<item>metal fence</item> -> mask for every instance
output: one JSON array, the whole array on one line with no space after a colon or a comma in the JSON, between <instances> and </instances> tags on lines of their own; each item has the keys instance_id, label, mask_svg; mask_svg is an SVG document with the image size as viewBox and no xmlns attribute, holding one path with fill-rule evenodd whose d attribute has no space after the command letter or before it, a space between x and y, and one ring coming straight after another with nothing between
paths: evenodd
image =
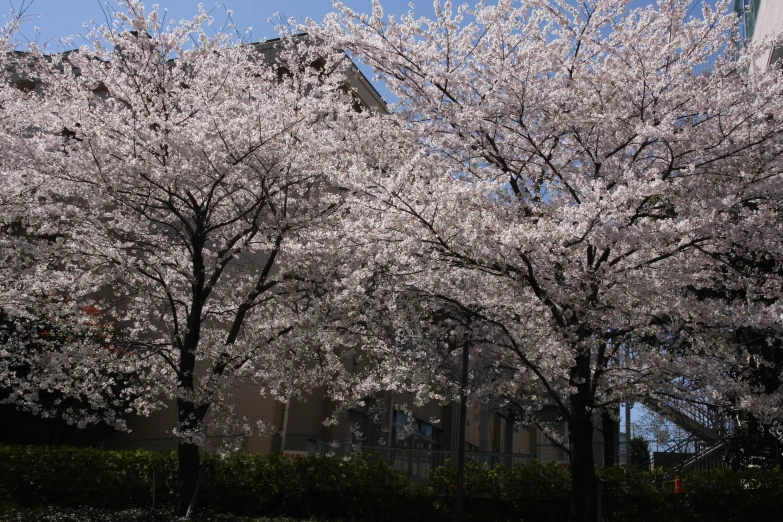
<instances>
[{"instance_id":1,"label":"metal fence","mask_svg":"<svg viewBox=\"0 0 783 522\"><path fill-rule=\"evenodd\" d=\"M457 451L435 450L372 446L355 446L346 443L331 445L310 436L290 434L286 439L286 452L294 456L314 455L344 457L360 452L379 462L386 462L413 481L427 481L434 470L441 466L456 468ZM656 458L663 453L678 459L659 463L664 467L678 472L695 471L704 471L727 466L725 443L721 442L711 446L699 445L691 447L683 444L672 445L667 452L651 452L651 457ZM531 454L504 454L467 451L465 455L466 461L481 467L486 466L493 468L498 465L509 468L519 465L546 464L557 463L567 466L569 458L567 452L562 448L553 444L541 443L536 446L536 452ZM609 459L608 465L630 465L627 442L622 440L608 447L602 442L594 443L593 453L596 466L604 467ZM168 452L177 450L178 440L174 437L112 440L111 449L133 449L142 448L154 451ZM206 450L211 453L244 451L247 438L241 434L209 437ZM280 436L273 437L273 452L280 452L281 446ZM645 469L645 462L634 462L635 467ZM682 450L678 454L674 449Z\"/></svg>"},{"instance_id":2,"label":"metal fence","mask_svg":"<svg viewBox=\"0 0 783 522\"><path fill-rule=\"evenodd\" d=\"M362 453L369 455L371 459L381 462L386 462L413 481L422 481L429 480L431 473L440 466L455 468L457 463L457 451L430 450L382 447L362 447ZM494 467L498 465L509 468L518 465L529 465L534 463L535 457L529 454L507 454L472 452L465 452L466 463L471 462L479 466Z\"/></svg>"},{"instance_id":3,"label":"metal fence","mask_svg":"<svg viewBox=\"0 0 783 522\"><path fill-rule=\"evenodd\" d=\"M708 471L719 468L728 467L728 462L726 456L726 446L725 442L720 442L698 453L687 459L681 464L677 470L678 472L699 471Z\"/></svg>"},{"instance_id":4,"label":"metal fence","mask_svg":"<svg viewBox=\"0 0 783 522\"><path fill-rule=\"evenodd\" d=\"M725 440L709 443L690 437L683 439L673 440L665 445L647 441L647 457L633 448L634 443L621 440L610 445L600 442L594 443L593 455L596 466L601 467L616 465L631 465L639 471L658 467L678 472L697 471L707 471L728 466ZM539 443L535 455L539 464L568 463L568 455L561 447L548 443Z\"/></svg>"},{"instance_id":5,"label":"metal fence","mask_svg":"<svg viewBox=\"0 0 783 522\"><path fill-rule=\"evenodd\" d=\"M159 438L145 438L137 439L133 438L123 439L112 439L108 446L110 449L123 450L129 450L142 449L159 452L171 452L177 450L179 440L175 437L163 437ZM246 443L246 437L243 433L224 436L208 436L206 445L201 448L208 452L213 453L244 451Z\"/></svg>"},{"instance_id":6,"label":"metal fence","mask_svg":"<svg viewBox=\"0 0 783 522\"><path fill-rule=\"evenodd\" d=\"M629 463L628 444L624 439L607 445L603 442L593 442L593 455L594 461L597 466L602 467L606 464L610 466L615 465L624 465ZM561 463L565 465L569 462L569 454L561 447L551 443L539 443L536 447L535 457L539 464Z\"/></svg>"}]
</instances>

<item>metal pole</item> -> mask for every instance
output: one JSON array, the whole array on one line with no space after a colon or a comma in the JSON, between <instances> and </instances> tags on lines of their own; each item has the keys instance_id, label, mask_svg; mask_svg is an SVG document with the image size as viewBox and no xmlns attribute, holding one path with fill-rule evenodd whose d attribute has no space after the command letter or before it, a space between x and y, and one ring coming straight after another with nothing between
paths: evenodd
<instances>
[{"instance_id":1,"label":"metal pole","mask_svg":"<svg viewBox=\"0 0 783 522\"><path fill-rule=\"evenodd\" d=\"M631 440L632 436L631 429L631 404L629 400L625 400L625 407L626 431L625 443L626 445L626 465L630 468L632 460L631 457ZM625 356L625 365L627 369L630 365L631 349L630 345L626 343Z\"/></svg>"},{"instance_id":2,"label":"metal pole","mask_svg":"<svg viewBox=\"0 0 783 522\"><path fill-rule=\"evenodd\" d=\"M395 393L396 392L392 391L390 396L389 403L389 424L388 428L389 430L388 435L388 439L387 444L390 449L394 446L394 404Z\"/></svg>"},{"instance_id":3,"label":"metal pole","mask_svg":"<svg viewBox=\"0 0 783 522\"><path fill-rule=\"evenodd\" d=\"M466 342L463 346L460 399L460 413L459 417L460 421L458 433L457 464L456 490L455 493L455 522L462 522L463 512L464 486L465 454L465 442L467 403L468 369L469 357L469 344Z\"/></svg>"},{"instance_id":4,"label":"metal pole","mask_svg":"<svg viewBox=\"0 0 783 522\"><path fill-rule=\"evenodd\" d=\"M631 466L631 440L632 436L631 427L631 403L626 400L625 405L626 432L625 442L626 446L625 450L626 456L626 465Z\"/></svg>"},{"instance_id":5,"label":"metal pole","mask_svg":"<svg viewBox=\"0 0 783 522\"><path fill-rule=\"evenodd\" d=\"M293 377L294 361L292 360L289 370L288 379L288 388L286 391L286 399L283 418L283 422L281 436L281 441L280 454L285 456L286 443L289 415L291 396L291 390L293 382Z\"/></svg>"}]
</instances>

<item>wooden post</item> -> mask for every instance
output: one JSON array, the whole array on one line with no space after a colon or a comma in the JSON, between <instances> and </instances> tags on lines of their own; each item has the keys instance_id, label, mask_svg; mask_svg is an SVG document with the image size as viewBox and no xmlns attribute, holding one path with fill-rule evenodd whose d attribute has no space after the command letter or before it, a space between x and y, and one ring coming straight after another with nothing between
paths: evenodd
<instances>
[{"instance_id":1,"label":"wooden post","mask_svg":"<svg viewBox=\"0 0 783 522\"><path fill-rule=\"evenodd\" d=\"M152 475L152 507L154 508L156 504L156 473L154 469L153 468Z\"/></svg>"}]
</instances>

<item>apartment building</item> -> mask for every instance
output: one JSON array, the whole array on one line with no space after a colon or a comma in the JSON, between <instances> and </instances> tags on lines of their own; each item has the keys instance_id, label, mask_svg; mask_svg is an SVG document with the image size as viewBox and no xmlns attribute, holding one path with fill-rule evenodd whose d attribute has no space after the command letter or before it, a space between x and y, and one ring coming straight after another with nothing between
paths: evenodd
<instances>
[{"instance_id":1,"label":"apartment building","mask_svg":"<svg viewBox=\"0 0 783 522\"><path fill-rule=\"evenodd\" d=\"M734 9L740 20L740 37L744 43L758 41L777 33L783 31L783 0L735 0ZM754 66L762 70L783 57L783 45L776 47L755 60Z\"/></svg>"}]
</instances>

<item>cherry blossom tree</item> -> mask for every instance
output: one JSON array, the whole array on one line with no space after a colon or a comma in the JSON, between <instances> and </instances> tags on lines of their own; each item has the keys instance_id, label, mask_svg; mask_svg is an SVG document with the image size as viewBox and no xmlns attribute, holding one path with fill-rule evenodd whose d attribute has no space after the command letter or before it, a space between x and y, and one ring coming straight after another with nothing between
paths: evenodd
<instances>
[{"instance_id":1,"label":"cherry blossom tree","mask_svg":"<svg viewBox=\"0 0 783 522\"><path fill-rule=\"evenodd\" d=\"M19 18L14 16L0 28L0 70L3 80L0 87L0 146L3 151L0 159L5 181L0 189L0 274L2 274L2 285L0 285L0 307L5 308L7 299L13 290L14 270L18 264L10 261L11 245L17 242L18 234L13 234L13 228L24 213L22 203L26 198L25 194L29 193L28 185L18 171L9 168L13 163L13 142L9 139L13 126L11 118L24 109L23 104L24 98L23 93L12 82L20 79L14 68L15 57L13 39L19 27Z\"/></svg>"},{"instance_id":2,"label":"cherry blossom tree","mask_svg":"<svg viewBox=\"0 0 783 522\"><path fill-rule=\"evenodd\" d=\"M700 16L689 17L690 0L660 0L656 6L630 11L626 0L500 0L497 4L453 9L451 2L435 2L436 19L386 16L376 1L371 14L360 14L338 4L339 12L308 31L336 48L343 48L375 71L399 100L393 116L358 121L348 144L363 138L341 182L353 194L346 243L354 254L343 299L361 305L345 318L344 328L367 338L368 357L391 361L411 389L433 390L432 368L447 366L459 338L474 343L473 359L482 361L470 390L516 402L530 415L548 405L568 424L568 440L556 441L569 451L573 482L572 520L597 520L593 428L621 402L681 400L755 410L766 422L780 421L781 390L759 395L748 382L733 377L754 358L731 334L742 327L781 333L779 270L763 273L742 258L759 257L779 266L781 259L781 177L783 77L778 68L761 75L750 66L758 47L738 57L732 36L736 20L725 0L714 9L705 3ZM740 299L718 298L703 289L719 289Z\"/></svg>"},{"instance_id":3,"label":"cherry blossom tree","mask_svg":"<svg viewBox=\"0 0 783 522\"><path fill-rule=\"evenodd\" d=\"M30 168L18 138L27 138L30 122L37 118L38 103L35 81L30 69L31 55L14 50L14 37L30 3L24 3L0 33L0 57L3 79L0 89L0 149L0 166L3 182L0 191L0 347L0 403L11 404L44 417L58 417L81 427L103 421L119 428L125 426L121 414L139 390L117 364L120 353L111 347L114 326L102 317L100 311L68 300L57 294L58 288L49 284L47 268L60 264L58 213L37 204L45 178Z\"/></svg>"},{"instance_id":4,"label":"cherry blossom tree","mask_svg":"<svg viewBox=\"0 0 783 522\"><path fill-rule=\"evenodd\" d=\"M56 263L34 250L31 257L40 294L62 297L72 307L93 306L114 325L109 345L94 342L93 355L120 353L111 360L78 353L79 372L96 364L134 373L139 392L127 410L144 414L171 402L176 402L179 464L179 513L184 515L195 489L199 465L199 448L209 436L259 429L234 416L227 399L235 387L254 382L262 394L275 397L291 396L343 371L340 358L319 347L310 311L327 279L330 256L317 248L339 222L340 192L330 188L325 150L330 144L330 123L355 109L342 76L345 54L311 54L306 39L285 35L272 55L258 46L236 43L232 29L217 29L204 9L193 20L170 24L156 7L147 12L140 1L118 2L111 27L97 27L88 37L88 45L72 52L49 56L34 47L25 57L40 92L27 94L26 102L36 107L13 118L14 161L37 179L32 212L49 217ZM47 369L67 381L69 364L48 364ZM61 359L72 362L77 354L62 349ZM5 167L4 176L13 175L13 166Z\"/></svg>"}]
</instances>

